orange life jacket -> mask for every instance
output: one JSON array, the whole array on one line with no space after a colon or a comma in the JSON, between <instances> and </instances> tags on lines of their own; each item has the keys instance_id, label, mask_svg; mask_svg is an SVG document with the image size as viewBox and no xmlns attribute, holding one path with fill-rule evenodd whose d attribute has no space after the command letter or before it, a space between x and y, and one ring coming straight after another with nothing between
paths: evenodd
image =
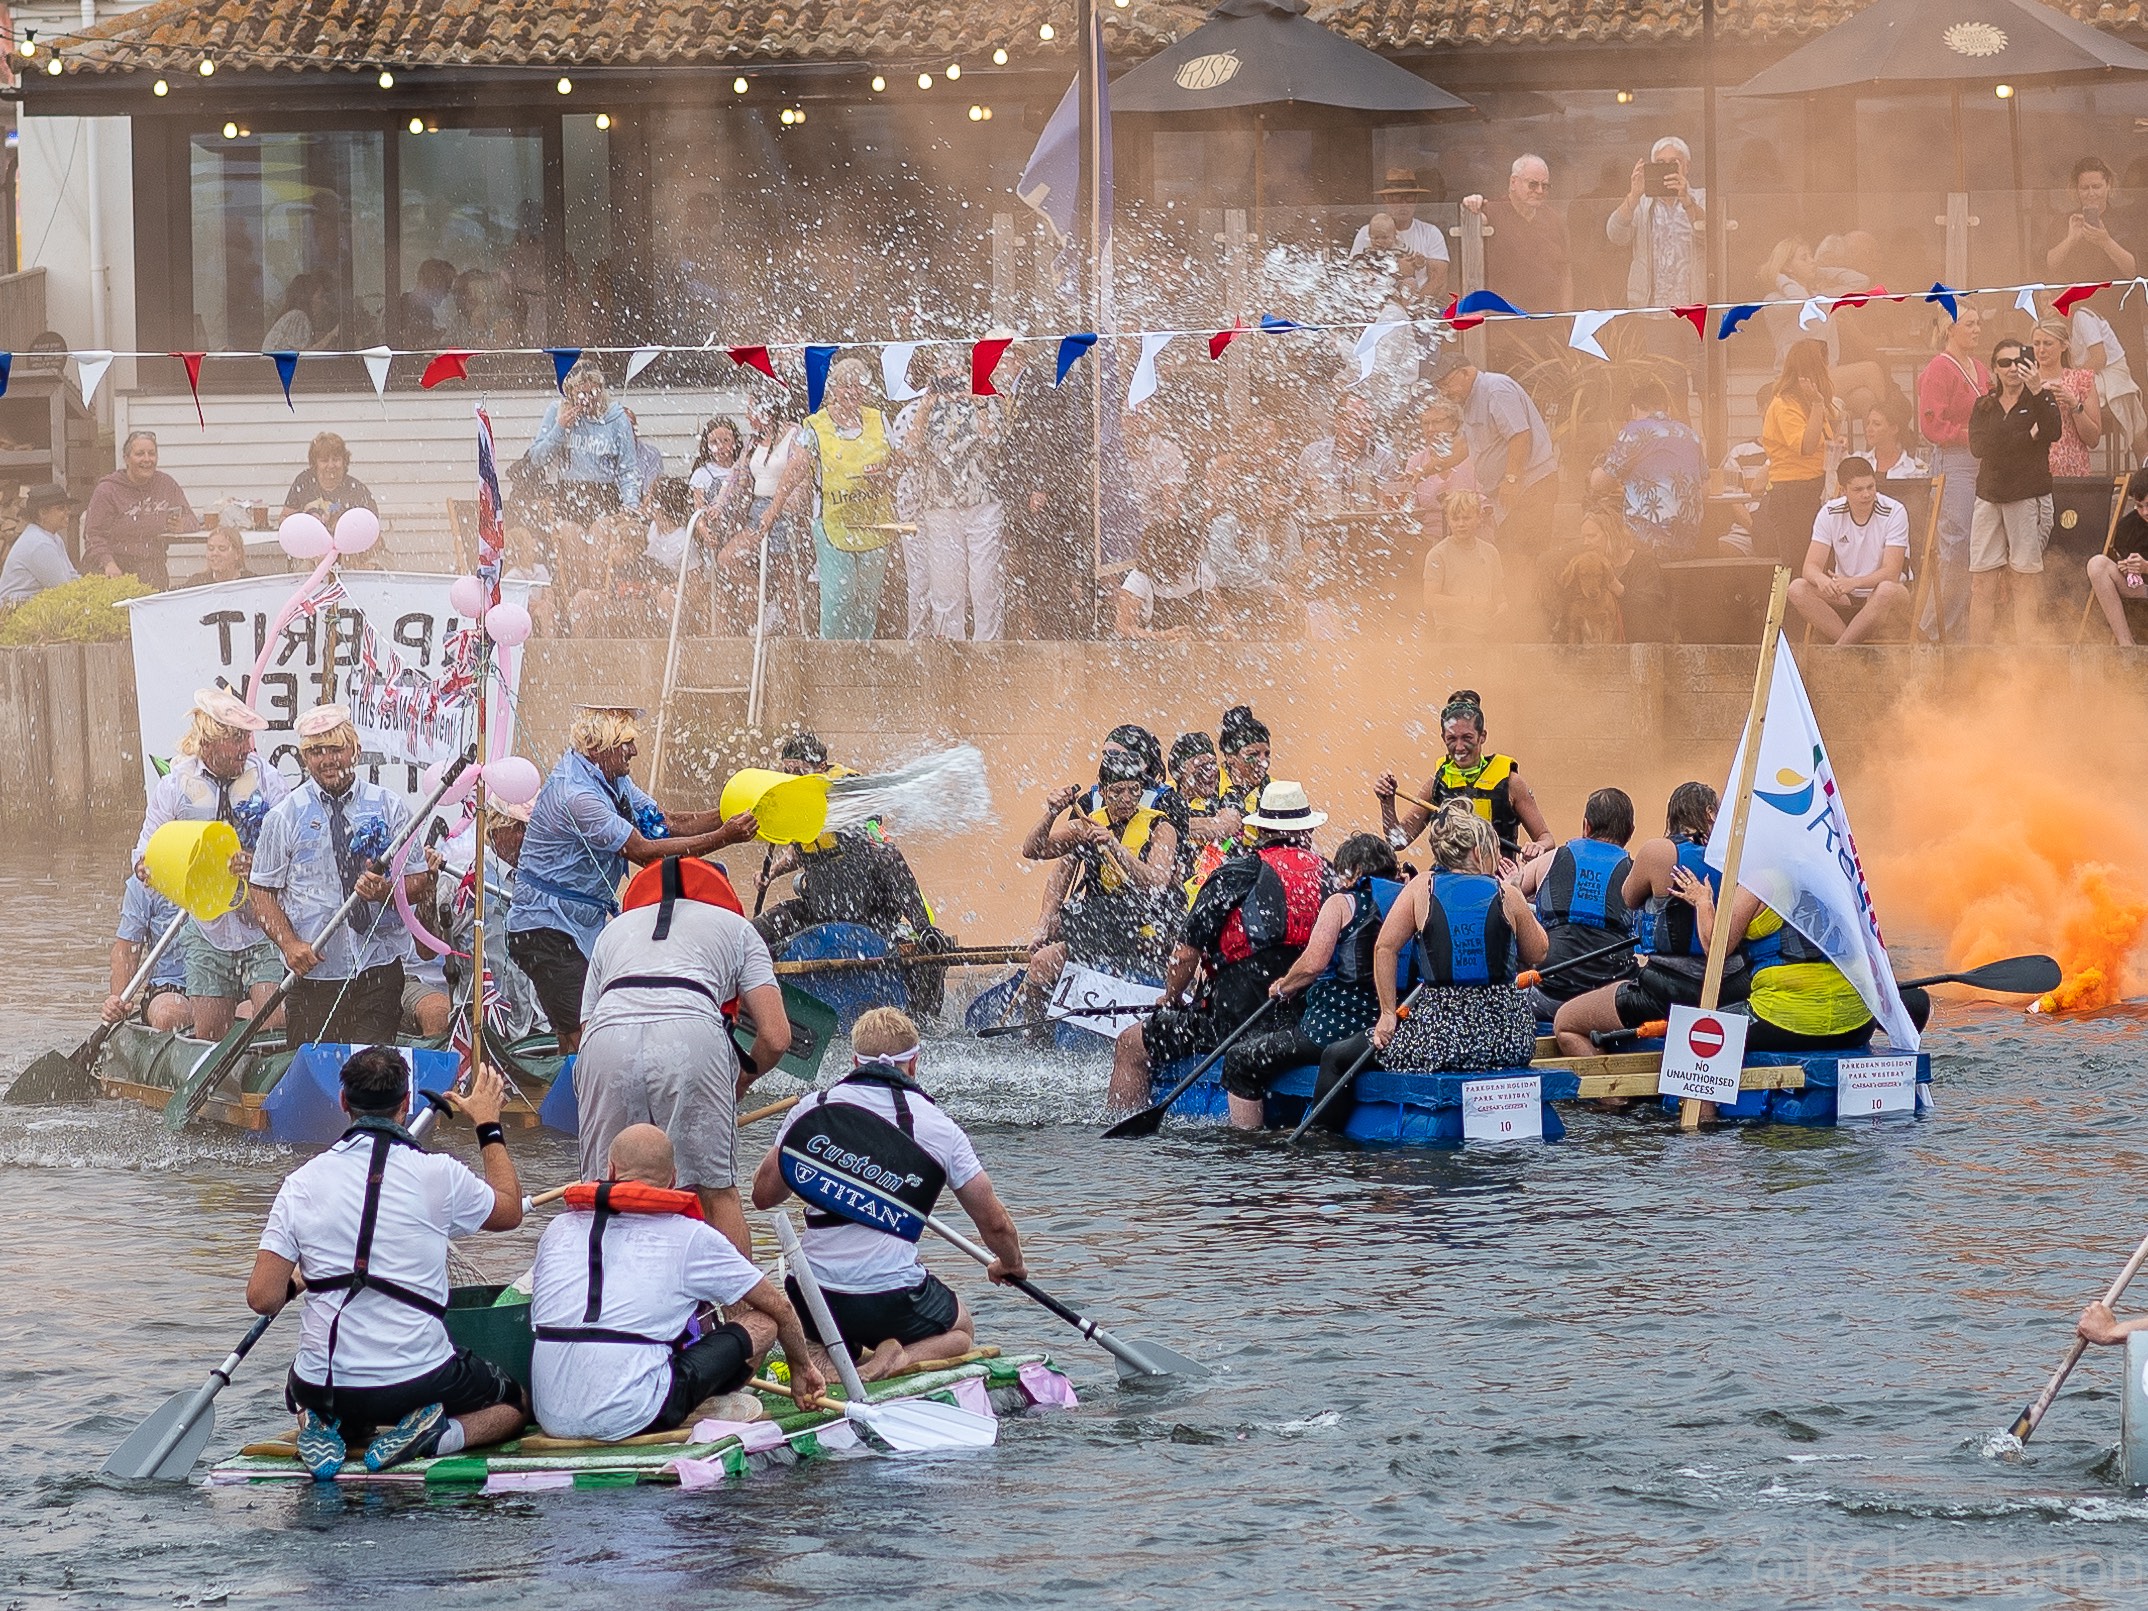
<instances>
[{"instance_id":1,"label":"orange life jacket","mask_svg":"<svg viewBox=\"0 0 2148 1611\"><path fill-rule=\"evenodd\" d=\"M725 870L718 864L696 857L666 857L641 867L630 880L620 902L622 911L659 904L666 899L687 899L721 907L743 917L745 910ZM667 891L667 881L675 886Z\"/></svg>"},{"instance_id":2,"label":"orange life jacket","mask_svg":"<svg viewBox=\"0 0 2148 1611\"><path fill-rule=\"evenodd\" d=\"M593 1211L598 1207L601 1189L604 1207L611 1213L657 1214L676 1213L691 1219L706 1222L699 1197L694 1191L659 1188L643 1182L628 1180L614 1180L605 1182L577 1182L567 1186L563 1200L570 1209Z\"/></svg>"}]
</instances>

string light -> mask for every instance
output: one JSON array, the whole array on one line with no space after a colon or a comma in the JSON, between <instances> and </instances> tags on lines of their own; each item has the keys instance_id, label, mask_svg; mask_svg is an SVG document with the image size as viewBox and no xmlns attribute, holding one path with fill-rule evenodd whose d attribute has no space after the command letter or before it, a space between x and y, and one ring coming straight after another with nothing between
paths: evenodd
<instances>
[{"instance_id":1,"label":"string light","mask_svg":"<svg viewBox=\"0 0 2148 1611\"><path fill-rule=\"evenodd\" d=\"M383 90L388 90L394 88L395 80L393 72L383 69L378 76L378 86Z\"/></svg>"},{"instance_id":2,"label":"string light","mask_svg":"<svg viewBox=\"0 0 2148 1611\"><path fill-rule=\"evenodd\" d=\"M58 76L63 72L63 64L60 58L55 55L49 59L46 68L47 75Z\"/></svg>"},{"instance_id":3,"label":"string light","mask_svg":"<svg viewBox=\"0 0 2148 1611\"><path fill-rule=\"evenodd\" d=\"M34 29L26 29L20 49L21 54L26 58L34 57L36 53L36 33Z\"/></svg>"},{"instance_id":4,"label":"string light","mask_svg":"<svg viewBox=\"0 0 2148 1611\"><path fill-rule=\"evenodd\" d=\"M1995 96L2002 100L2011 100L2015 94L2015 89L2013 85L2006 83L2000 83L1995 88Z\"/></svg>"},{"instance_id":5,"label":"string light","mask_svg":"<svg viewBox=\"0 0 2148 1611\"><path fill-rule=\"evenodd\" d=\"M748 88L748 81L744 76L734 78L732 86L734 93L744 95Z\"/></svg>"},{"instance_id":6,"label":"string light","mask_svg":"<svg viewBox=\"0 0 2148 1611\"><path fill-rule=\"evenodd\" d=\"M223 137L228 140L236 138L238 134L238 125L234 122L227 121L223 126L222 131Z\"/></svg>"},{"instance_id":7,"label":"string light","mask_svg":"<svg viewBox=\"0 0 2148 1611\"><path fill-rule=\"evenodd\" d=\"M571 94L574 86L570 77L563 76L558 79L555 87L558 93L563 96Z\"/></svg>"},{"instance_id":8,"label":"string light","mask_svg":"<svg viewBox=\"0 0 2148 1611\"><path fill-rule=\"evenodd\" d=\"M993 116L993 110L991 106L986 105L982 107L982 117L984 121L990 121Z\"/></svg>"},{"instance_id":9,"label":"string light","mask_svg":"<svg viewBox=\"0 0 2148 1611\"><path fill-rule=\"evenodd\" d=\"M972 104L968 109L968 117L971 122L980 122L983 117L983 108L977 104Z\"/></svg>"},{"instance_id":10,"label":"string light","mask_svg":"<svg viewBox=\"0 0 2148 1611\"><path fill-rule=\"evenodd\" d=\"M160 99L169 95L169 84L165 78L159 77L153 82L152 93Z\"/></svg>"},{"instance_id":11,"label":"string light","mask_svg":"<svg viewBox=\"0 0 2148 1611\"><path fill-rule=\"evenodd\" d=\"M886 80L884 76L876 74L871 81L871 88L875 93L884 92L886 88Z\"/></svg>"},{"instance_id":12,"label":"string light","mask_svg":"<svg viewBox=\"0 0 2148 1611\"><path fill-rule=\"evenodd\" d=\"M1617 90L1615 97L1617 104L1624 105L1630 104L1634 98L1634 92L1626 89Z\"/></svg>"},{"instance_id":13,"label":"string light","mask_svg":"<svg viewBox=\"0 0 2148 1611\"><path fill-rule=\"evenodd\" d=\"M933 84L933 76L928 72L921 72L918 76L917 83L920 90L929 90Z\"/></svg>"},{"instance_id":14,"label":"string light","mask_svg":"<svg viewBox=\"0 0 2148 1611\"><path fill-rule=\"evenodd\" d=\"M945 77L951 82L959 80L962 71L959 63L951 63L945 71Z\"/></svg>"},{"instance_id":15,"label":"string light","mask_svg":"<svg viewBox=\"0 0 2148 1611\"><path fill-rule=\"evenodd\" d=\"M1042 41L1049 42L1055 38L1055 31L1052 24L1048 22L1039 25L1038 36Z\"/></svg>"},{"instance_id":16,"label":"string light","mask_svg":"<svg viewBox=\"0 0 2148 1611\"><path fill-rule=\"evenodd\" d=\"M198 74L205 78L212 77L217 69L213 58L204 57L198 65Z\"/></svg>"},{"instance_id":17,"label":"string light","mask_svg":"<svg viewBox=\"0 0 2148 1611\"><path fill-rule=\"evenodd\" d=\"M413 135L420 135L426 131L422 117L412 116L407 123L408 132Z\"/></svg>"},{"instance_id":18,"label":"string light","mask_svg":"<svg viewBox=\"0 0 2148 1611\"><path fill-rule=\"evenodd\" d=\"M779 120L783 125L788 126L794 123L794 114L791 108L786 107L782 109L779 115Z\"/></svg>"},{"instance_id":19,"label":"string light","mask_svg":"<svg viewBox=\"0 0 2148 1611\"><path fill-rule=\"evenodd\" d=\"M601 112L595 116L595 127L600 131L609 131L613 125L613 120L609 112Z\"/></svg>"},{"instance_id":20,"label":"string light","mask_svg":"<svg viewBox=\"0 0 2148 1611\"><path fill-rule=\"evenodd\" d=\"M1008 54L1004 47L994 49L992 59L995 65L1004 66L1008 61Z\"/></svg>"}]
</instances>

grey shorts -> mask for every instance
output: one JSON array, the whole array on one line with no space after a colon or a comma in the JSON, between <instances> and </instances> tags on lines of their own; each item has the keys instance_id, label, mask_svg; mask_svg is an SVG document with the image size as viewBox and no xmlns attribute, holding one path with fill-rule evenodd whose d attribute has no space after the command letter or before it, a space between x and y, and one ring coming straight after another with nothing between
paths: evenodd
<instances>
[{"instance_id":1,"label":"grey shorts","mask_svg":"<svg viewBox=\"0 0 2148 1611\"><path fill-rule=\"evenodd\" d=\"M736 1056L725 1028L712 1014L692 1017L596 1022L587 1028L572 1072L578 1109L582 1179L604 1179L610 1145L623 1129L640 1122L659 1125L673 1141L678 1187L720 1189L737 1185Z\"/></svg>"},{"instance_id":2,"label":"grey shorts","mask_svg":"<svg viewBox=\"0 0 2148 1611\"><path fill-rule=\"evenodd\" d=\"M405 1024L415 1025L418 1005L428 996L448 995L439 984L407 972L401 995L401 1013Z\"/></svg>"},{"instance_id":3,"label":"grey shorts","mask_svg":"<svg viewBox=\"0 0 2148 1611\"><path fill-rule=\"evenodd\" d=\"M264 937L240 952L227 952L214 945L197 929L190 928L183 937L186 994L191 998L239 1000L257 985L276 985L286 972L283 959L275 944Z\"/></svg>"}]
</instances>

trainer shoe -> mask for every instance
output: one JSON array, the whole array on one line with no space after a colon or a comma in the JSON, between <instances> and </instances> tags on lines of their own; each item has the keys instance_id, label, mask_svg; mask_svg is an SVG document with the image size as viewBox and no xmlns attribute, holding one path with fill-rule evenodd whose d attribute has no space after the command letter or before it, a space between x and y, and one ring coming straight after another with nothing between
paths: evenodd
<instances>
[{"instance_id":1,"label":"trainer shoe","mask_svg":"<svg viewBox=\"0 0 2148 1611\"><path fill-rule=\"evenodd\" d=\"M317 1481L330 1481L335 1478L346 1458L346 1445L337 1422L323 1417L311 1409L302 1411L296 1442L298 1458Z\"/></svg>"},{"instance_id":2,"label":"trainer shoe","mask_svg":"<svg viewBox=\"0 0 2148 1611\"><path fill-rule=\"evenodd\" d=\"M437 1445L448 1418L442 1404L434 1403L412 1410L391 1427L379 1433L366 1448L363 1459L367 1470L375 1473L399 1463L429 1456Z\"/></svg>"}]
</instances>

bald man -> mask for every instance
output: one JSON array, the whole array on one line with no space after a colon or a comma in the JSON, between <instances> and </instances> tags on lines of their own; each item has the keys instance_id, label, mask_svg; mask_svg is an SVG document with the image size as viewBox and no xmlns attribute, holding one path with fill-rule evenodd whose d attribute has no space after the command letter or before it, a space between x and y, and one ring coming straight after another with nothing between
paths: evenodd
<instances>
[{"instance_id":1,"label":"bald man","mask_svg":"<svg viewBox=\"0 0 2148 1611\"><path fill-rule=\"evenodd\" d=\"M609 1151L606 1182L569 1188L570 1209L552 1221L539 1242L533 1273L533 1394L536 1417L551 1436L611 1441L686 1425L704 1399L744 1388L771 1345L780 1339L791 1368L791 1395L803 1407L817 1402L824 1386L791 1303L722 1235L705 1223L697 1194L677 1189L671 1141L657 1125L636 1123L619 1132ZM736 1320L692 1323L702 1302L740 1308Z\"/></svg>"}]
</instances>

